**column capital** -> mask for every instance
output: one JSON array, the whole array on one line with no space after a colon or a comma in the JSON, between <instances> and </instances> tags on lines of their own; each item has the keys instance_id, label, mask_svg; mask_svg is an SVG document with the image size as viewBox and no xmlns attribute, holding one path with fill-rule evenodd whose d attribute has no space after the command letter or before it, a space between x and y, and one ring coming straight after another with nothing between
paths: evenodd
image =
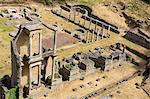
<instances>
[{"instance_id":1,"label":"column capital","mask_svg":"<svg viewBox=\"0 0 150 99\"><path fill-rule=\"evenodd\" d=\"M34 34L32 32L31 34L30 32L29 37L32 38Z\"/></svg>"}]
</instances>

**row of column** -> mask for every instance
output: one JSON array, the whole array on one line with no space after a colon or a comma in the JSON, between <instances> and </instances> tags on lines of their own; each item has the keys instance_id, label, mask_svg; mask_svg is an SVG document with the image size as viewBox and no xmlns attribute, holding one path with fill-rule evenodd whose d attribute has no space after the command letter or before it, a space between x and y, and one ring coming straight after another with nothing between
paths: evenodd
<instances>
[{"instance_id":1,"label":"row of column","mask_svg":"<svg viewBox=\"0 0 150 99\"><path fill-rule=\"evenodd\" d=\"M101 34L101 39L103 39L105 33L104 32L105 27L102 23L102 25L101 29L102 27L101 31L97 28L98 24L98 21L94 20L95 21L95 25L94 29L92 33L92 37L91 42L94 42L95 41L94 38L94 32L96 32L96 41L99 41L98 40L100 32ZM79 23L79 24L83 26L84 28L87 22L86 21L86 17L90 19L91 20L87 23L89 23L88 28L90 30L91 30L91 26L93 19L87 15L86 16L87 12L86 14L82 14L82 16L85 16L83 23L84 24L80 24L80 20ZM79 11L76 11L76 9L73 9L73 21L76 22L76 15L79 15ZM90 42L89 41L89 33L88 32L90 31L87 31L86 39L86 43ZM71 20L72 12L70 12L68 18L70 20ZM109 34L110 28L109 24L108 26L107 30L107 34ZM60 8L60 10L58 14L61 15L62 15L62 11L64 10Z\"/></svg>"},{"instance_id":2,"label":"row of column","mask_svg":"<svg viewBox=\"0 0 150 99\"><path fill-rule=\"evenodd\" d=\"M97 41L99 40L99 36L101 33L101 39L103 39L105 35L104 31L104 27L103 24L100 31L98 27L95 32L94 29L92 32L92 36L90 41L92 42ZM89 35L89 31L87 31L86 39L86 43L89 43L90 36ZM108 27L107 33L107 35L110 29L110 27ZM95 34L96 32L96 40L95 38Z\"/></svg>"}]
</instances>

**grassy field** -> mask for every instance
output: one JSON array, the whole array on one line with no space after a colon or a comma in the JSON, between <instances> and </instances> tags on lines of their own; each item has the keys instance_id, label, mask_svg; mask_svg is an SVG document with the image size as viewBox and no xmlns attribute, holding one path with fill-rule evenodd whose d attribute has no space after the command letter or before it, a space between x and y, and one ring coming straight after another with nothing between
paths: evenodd
<instances>
[{"instance_id":1,"label":"grassy field","mask_svg":"<svg viewBox=\"0 0 150 99\"><path fill-rule=\"evenodd\" d=\"M1 39L0 48L0 69L2 69L2 70L1 74L3 71L3 69L5 73L5 71L4 67L10 67L10 61L11 63L10 56L10 43L11 37L9 35L10 32L14 30L14 27L12 26L6 26L5 23L9 21L8 19L4 18L0 18L0 41ZM6 74L10 74L8 73L10 72L6 73ZM3 75L0 75L0 77L1 76Z\"/></svg>"}]
</instances>

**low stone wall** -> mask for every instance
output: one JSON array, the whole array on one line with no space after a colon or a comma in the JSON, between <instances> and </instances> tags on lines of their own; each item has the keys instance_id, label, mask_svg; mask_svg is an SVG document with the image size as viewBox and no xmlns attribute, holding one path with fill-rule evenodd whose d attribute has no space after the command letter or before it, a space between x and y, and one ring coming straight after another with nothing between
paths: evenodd
<instances>
[{"instance_id":1,"label":"low stone wall","mask_svg":"<svg viewBox=\"0 0 150 99\"><path fill-rule=\"evenodd\" d=\"M129 31L128 31L126 35L123 37L125 38L132 42L137 44L148 49L150 49L150 41L147 41L149 40L144 37Z\"/></svg>"},{"instance_id":2,"label":"low stone wall","mask_svg":"<svg viewBox=\"0 0 150 99\"><path fill-rule=\"evenodd\" d=\"M131 48L127 46L126 45L126 49L132 53L142 58L142 59L147 60L149 58L147 56Z\"/></svg>"},{"instance_id":3,"label":"low stone wall","mask_svg":"<svg viewBox=\"0 0 150 99\"><path fill-rule=\"evenodd\" d=\"M65 6L60 6L61 8L62 9L68 12L72 11L67 7Z\"/></svg>"},{"instance_id":4,"label":"low stone wall","mask_svg":"<svg viewBox=\"0 0 150 99\"><path fill-rule=\"evenodd\" d=\"M142 31L143 30L138 29L139 34L147 38L148 39L150 39L150 36L147 35L149 34Z\"/></svg>"},{"instance_id":5,"label":"low stone wall","mask_svg":"<svg viewBox=\"0 0 150 99\"><path fill-rule=\"evenodd\" d=\"M55 79L52 81L52 85L58 85L62 83L62 77L60 78Z\"/></svg>"},{"instance_id":6,"label":"low stone wall","mask_svg":"<svg viewBox=\"0 0 150 99\"><path fill-rule=\"evenodd\" d=\"M110 31L114 32L118 34L121 33L117 30L118 29L118 27L116 28L116 26L115 27L116 29L110 28ZM81 18L86 19L87 21L90 21L90 18L88 18L87 17L85 18L85 16L83 16ZM99 18L97 16L96 17L94 17L94 19L97 18L97 20L99 20L99 21L102 20L102 19ZM102 24L101 23L97 23L97 25L102 27ZM105 29L108 29L108 26L106 26L104 25L104 27ZM92 21L92 23L96 24L96 21ZM106 23L107 25L113 26L109 24L108 22ZM104 21L102 21L103 23ZM95 16L95 15L94 15Z\"/></svg>"},{"instance_id":7,"label":"low stone wall","mask_svg":"<svg viewBox=\"0 0 150 99\"><path fill-rule=\"evenodd\" d=\"M88 75L95 72L96 70L96 68L94 67L90 69L87 69L86 71L86 75Z\"/></svg>"},{"instance_id":8,"label":"low stone wall","mask_svg":"<svg viewBox=\"0 0 150 99\"><path fill-rule=\"evenodd\" d=\"M80 7L87 10L88 12L88 16L98 20L107 24L117 29L118 29L118 27L109 23L106 21L100 18L92 13L93 11L91 8L85 5L75 5L72 7Z\"/></svg>"}]
</instances>

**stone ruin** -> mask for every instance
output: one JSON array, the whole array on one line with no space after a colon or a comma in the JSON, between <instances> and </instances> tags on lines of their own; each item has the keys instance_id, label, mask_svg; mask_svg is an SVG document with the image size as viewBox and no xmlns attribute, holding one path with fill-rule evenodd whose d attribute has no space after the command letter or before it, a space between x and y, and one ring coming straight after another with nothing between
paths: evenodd
<instances>
[{"instance_id":1,"label":"stone ruin","mask_svg":"<svg viewBox=\"0 0 150 99\"><path fill-rule=\"evenodd\" d=\"M144 47L148 49L150 49L150 36L149 36L143 32L139 30L138 33L133 32L129 31L127 33L124 37L125 38L132 42Z\"/></svg>"},{"instance_id":2,"label":"stone ruin","mask_svg":"<svg viewBox=\"0 0 150 99\"><path fill-rule=\"evenodd\" d=\"M56 42L58 27L49 27L50 31L54 34L54 37L53 50L43 50L42 39L42 29L48 27L43 26L41 22L37 21L32 21L21 25L17 34L14 38L11 43L11 48L12 66L12 87L18 84L19 84L19 94L23 96L23 89L27 89L24 92L28 92L29 95L30 91L30 90L41 86L41 79L42 77L45 82L46 80L46 78L51 75L51 81L56 83L55 77L55 67L54 61L55 63L55 57L57 56L56 51ZM49 58L52 62L53 69L52 72L47 72L47 62ZM52 84L54 84L53 82Z\"/></svg>"},{"instance_id":3,"label":"stone ruin","mask_svg":"<svg viewBox=\"0 0 150 99\"><path fill-rule=\"evenodd\" d=\"M30 21L39 20L40 22L40 18L41 18L39 14L36 12L34 12L27 8L19 8L21 9L9 8L11 9L7 9L3 11L1 11L0 15L1 17L5 17L11 19L20 19L24 17L25 18Z\"/></svg>"},{"instance_id":4,"label":"stone ruin","mask_svg":"<svg viewBox=\"0 0 150 99\"><path fill-rule=\"evenodd\" d=\"M72 57L56 60L57 52L56 47L57 37L57 33L59 30L58 26L56 25L49 27L38 21L32 21L21 25L18 32L14 38L11 43L12 68L12 86L19 84L19 94L21 95L25 94L27 95L31 93L29 92L33 89L40 87L42 83L40 82L44 81L46 85L55 86L56 86L67 80L69 81L74 80L78 78L84 78L85 76L94 72L97 70L108 71L117 66L119 66L124 62L129 60L127 56L129 56L125 52L125 48L123 44L119 43L114 44L104 48L98 47L91 51L87 52L82 52L74 53ZM47 50L43 48L42 39L42 33L44 28L48 28L51 32L52 33L54 33L53 42L53 47L51 50ZM51 64L52 68L49 68L48 63L49 60L51 60ZM48 70L50 69L51 71Z\"/></svg>"},{"instance_id":5,"label":"stone ruin","mask_svg":"<svg viewBox=\"0 0 150 99\"><path fill-rule=\"evenodd\" d=\"M39 87L43 84L47 85L51 87L56 86L62 83L62 81L71 81L79 78L81 79L88 75L97 71L108 71L112 69L122 65L123 62L128 61L132 61L132 57L125 51L127 50L137 54L142 57L147 58L139 53L120 43L118 43L108 46L102 48L98 47L93 50L89 50L88 52L81 52L75 53L70 57L66 57L62 59L56 60L56 56L58 55L56 47L57 38L57 34L59 30L57 25L50 26L50 27L43 23L38 19L39 15L35 13L32 13L24 9L24 13L23 15L26 19L30 21L30 22L20 25L19 30L14 37L11 43L12 68L12 86L19 84L19 94L26 96L30 94L31 90ZM86 6L80 5L76 5L72 6L68 5L60 6L60 9L52 9L52 13L63 18L68 21L80 27L74 30L64 29L64 31L83 42L88 43L97 41L104 38L109 38L110 36L109 32L112 31L116 33L120 33L117 27L112 25L105 21L92 14L92 10ZM149 49L149 37L142 34L138 35L128 32L124 37L136 43ZM43 47L44 45L42 42L42 33L43 28L47 28L54 34L53 41L53 49L46 49ZM50 59L52 68L49 68L48 63ZM141 41L137 43L137 37ZM78 19L82 18L83 22ZM90 26L94 23L94 27ZM35 16L37 17L32 17L32 15ZM146 44L146 46L143 45Z\"/></svg>"},{"instance_id":6,"label":"stone ruin","mask_svg":"<svg viewBox=\"0 0 150 99\"><path fill-rule=\"evenodd\" d=\"M52 13L60 17L61 17L67 21L68 21L86 30L86 32L77 33L73 32L72 34L72 30L65 29L65 31L77 38L86 43L88 43L92 42L97 41L104 38L109 38L110 36L109 32L112 31L116 33L120 33L117 27L109 23L104 20L101 19L95 15L92 14L92 9L89 8L89 7L82 5L72 5L74 6L68 5L67 4L65 5L60 6L60 8L54 9L53 7L52 12ZM94 24L94 26L91 25Z\"/></svg>"},{"instance_id":7,"label":"stone ruin","mask_svg":"<svg viewBox=\"0 0 150 99\"><path fill-rule=\"evenodd\" d=\"M8 9L6 10L1 12L0 14L2 17L6 17L12 19L19 19L23 17L23 14L18 12L17 9L16 9L10 8L12 9Z\"/></svg>"},{"instance_id":8,"label":"stone ruin","mask_svg":"<svg viewBox=\"0 0 150 99\"><path fill-rule=\"evenodd\" d=\"M127 53L124 52L125 48L122 44L118 43L112 45L108 48L110 52L110 53L104 48L99 48L101 47L95 48L95 50L84 53L85 52L81 52L75 53L72 57L61 59L63 60L58 60L57 63L58 66L55 67L59 67L59 72L62 77L64 81L68 80L70 81L79 78L85 77L85 76L94 72L97 70L108 71L117 66L121 66L123 62L130 60L127 57Z\"/></svg>"}]
</instances>

